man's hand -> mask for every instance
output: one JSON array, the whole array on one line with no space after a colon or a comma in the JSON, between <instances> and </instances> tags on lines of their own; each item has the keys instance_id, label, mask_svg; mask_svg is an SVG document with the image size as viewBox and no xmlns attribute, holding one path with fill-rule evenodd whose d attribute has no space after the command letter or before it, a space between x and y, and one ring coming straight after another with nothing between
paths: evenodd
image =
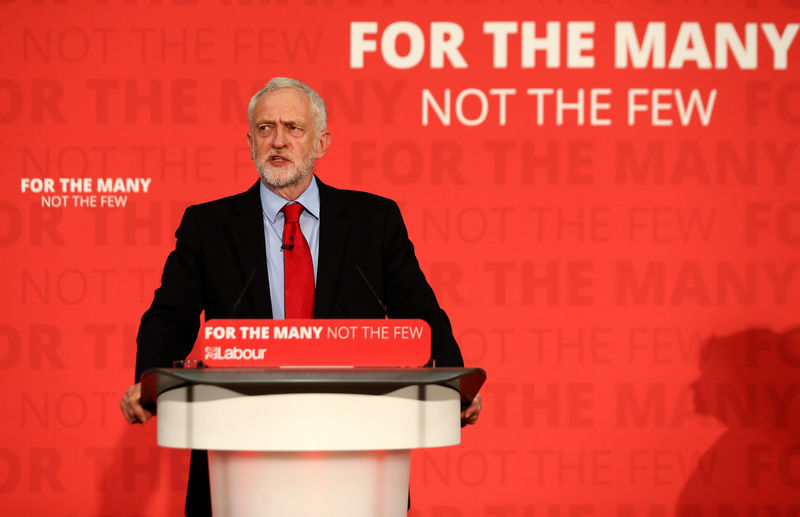
<instances>
[{"instance_id":1,"label":"man's hand","mask_svg":"<svg viewBox=\"0 0 800 517\"><path fill-rule=\"evenodd\" d=\"M136 383L127 389L120 403L121 409L126 419L130 423L143 423L153 416L152 412L144 408L141 404L141 383Z\"/></svg>"},{"instance_id":2,"label":"man's hand","mask_svg":"<svg viewBox=\"0 0 800 517\"><path fill-rule=\"evenodd\" d=\"M470 406L465 409L461 412L461 423L462 427L468 424L475 424L478 418L481 411L482 406L481 399L481 395L482 394L478 393L473 400Z\"/></svg>"}]
</instances>

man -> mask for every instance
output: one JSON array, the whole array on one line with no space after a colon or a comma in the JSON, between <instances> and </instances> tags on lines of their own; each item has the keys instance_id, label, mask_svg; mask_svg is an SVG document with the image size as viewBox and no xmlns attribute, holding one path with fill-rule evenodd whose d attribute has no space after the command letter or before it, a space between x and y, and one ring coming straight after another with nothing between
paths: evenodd
<instances>
[{"instance_id":1,"label":"man","mask_svg":"<svg viewBox=\"0 0 800 517\"><path fill-rule=\"evenodd\" d=\"M331 143L325 103L313 89L298 80L275 77L252 97L248 111L249 119L248 146L261 180L244 193L188 208L177 231L177 245L166 260L161 286L156 290L153 303L143 317L137 339L136 381L146 368L169 366L189 353L196 338L203 310L207 319L236 317L255 318L383 318L385 314L361 276L362 271L383 302L390 318L424 318L432 329L432 354L437 366L463 366L463 361L446 314L442 311L417 262L397 205L393 201L362 192L337 190L322 183L313 173L316 160L323 157ZM210 515L206 451L193 451L186 510L186 515ZM140 404L141 386L138 382L127 389L120 406L129 423L144 422L153 415ZM478 396L470 407L462 412L462 423L475 423L482 405Z\"/></svg>"}]
</instances>

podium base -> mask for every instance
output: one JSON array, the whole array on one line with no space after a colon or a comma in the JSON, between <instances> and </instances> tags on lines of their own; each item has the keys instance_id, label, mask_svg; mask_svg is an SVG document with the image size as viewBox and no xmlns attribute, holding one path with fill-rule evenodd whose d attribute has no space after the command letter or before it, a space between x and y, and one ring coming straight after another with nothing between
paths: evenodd
<instances>
[{"instance_id":1,"label":"podium base","mask_svg":"<svg viewBox=\"0 0 800 517\"><path fill-rule=\"evenodd\" d=\"M407 515L408 492L410 469L410 450L283 452L247 451L217 451L209 450L209 463L212 492L213 517L279 517L302 516L327 517L403 517Z\"/></svg>"}]
</instances>

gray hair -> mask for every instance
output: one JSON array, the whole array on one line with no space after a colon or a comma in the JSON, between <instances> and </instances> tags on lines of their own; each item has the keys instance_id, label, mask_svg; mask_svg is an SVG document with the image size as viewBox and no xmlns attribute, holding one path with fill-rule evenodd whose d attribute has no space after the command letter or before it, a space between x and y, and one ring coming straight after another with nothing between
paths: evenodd
<instances>
[{"instance_id":1,"label":"gray hair","mask_svg":"<svg viewBox=\"0 0 800 517\"><path fill-rule=\"evenodd\" d=\"M263 95L270 92L282 89L293 89L305 94L309 101L317 135L321 134L327 128L327 111L325 102L316 91L306 84L296 79L283 77L276 77L268 81L266 85L255 93L250 100L248 107L248 120L252 125L256 102Z\"/></svg>"}]
</instances>

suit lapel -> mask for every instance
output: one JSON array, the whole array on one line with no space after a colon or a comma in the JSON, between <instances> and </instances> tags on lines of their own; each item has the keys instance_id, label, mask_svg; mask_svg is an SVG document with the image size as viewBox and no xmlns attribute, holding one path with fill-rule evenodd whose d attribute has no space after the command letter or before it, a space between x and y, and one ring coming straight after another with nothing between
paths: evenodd
<instances>
[{"instance_id":1,"label":"suit lapel","mask_svg":"<svg viewBox=\"0 0 800 517\"><path fill-rule=\"evenodd\" d=\"M338 190L324 184L317 178L320 196L320 220L319 249L314 314L315 318L326 318L330 313L340 276L344 252L347 246L348 230L346 215L348 208L342 200Z\"/></svg>"},{"instance_id":2,"label":"suit lapel","mask_svg":"<svg viewBox=\"0 0 800 517\"><path fill-rule=\"evenodd\" d=\"M239 200L234 206L229 228L238 257L238 262L244 283L255 270L254 276L243 297L242 304L236 312L237 317L258 318L272 318L272 312L266 263L266 254L263 217L259 189L259 180L255 185L242 194Z\"/></svg>"}]
</instances>

